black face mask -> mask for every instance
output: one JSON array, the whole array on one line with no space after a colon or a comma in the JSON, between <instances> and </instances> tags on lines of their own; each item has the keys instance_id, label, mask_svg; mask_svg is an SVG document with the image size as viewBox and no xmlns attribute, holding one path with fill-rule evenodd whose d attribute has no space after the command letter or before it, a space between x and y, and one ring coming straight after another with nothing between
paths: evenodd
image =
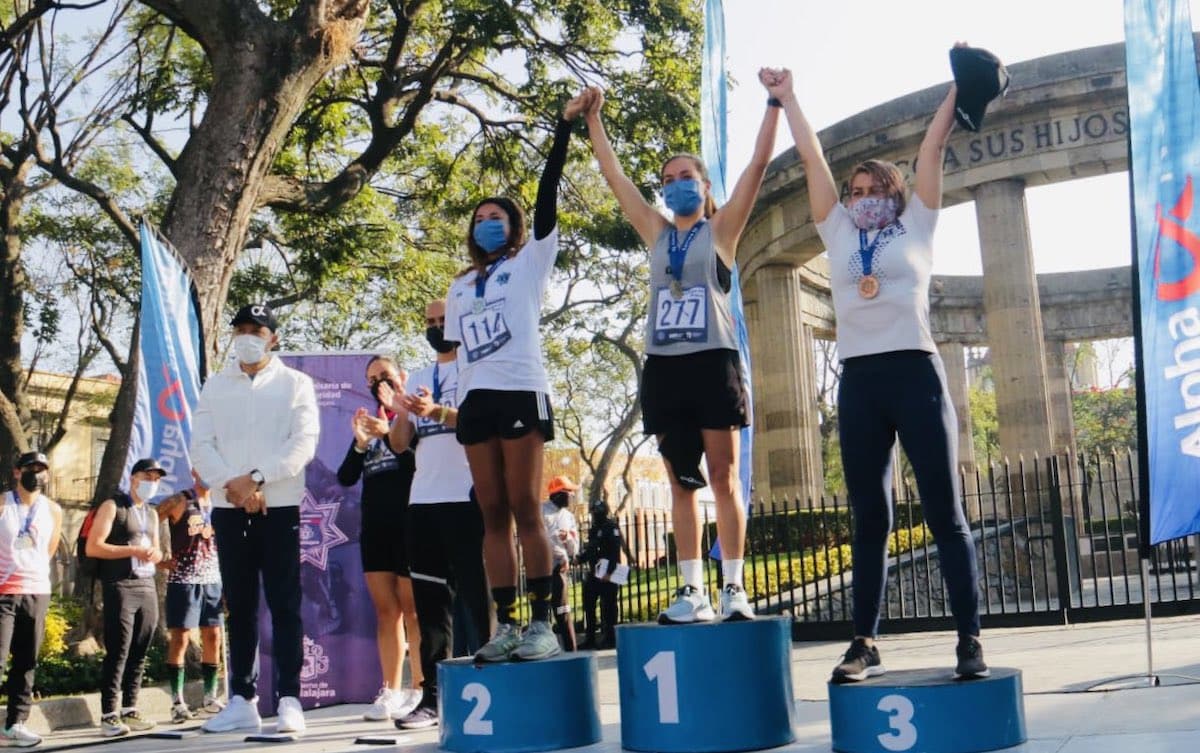
<instances>
[{"instance_id":1,"label":"black face mask","mask_svg":"<svg viewBox=\"0 0 1200 753\"><path fill-rule=\"evenodd\" d=\"M569 504L570 498L568 493L564 492L557 492L549 496L550 500L556 507L561 509L566 508Z\"/></svg>"},{"instance_id":2,"label":"black face mask","mask_svg":"<svg viewBox=\"0 0 1200 753\"><path fill-rule=\"evenodd\" d=\"M428 342L433 349L440 354L444 354L454 350L456 343L444 339L444 327L436 326L431 326L426 329L425 335Z\"/></svg>"},{"instance_id":3,"label":"black face mask","mask_svg":"<svg viewBox=\"0 0 1200 753\"><path fill-rule=\"evenodd\" d=\"M43 489L48 483L48 473L44 471L37 471L30 469L22 471L20 478L20 484L26 491L31 492L37 491Z\"/></svg>"},{"instance_id":4,"label":"black face mask","mask_svg":"<svg viewBox=\"0 0 1200 753\"><path fill-rule=\"evenodd\" d=\"M378 404L382 405L379 395L380 386L385 383L391 386L392 390L399 393L399 389L393 380L389 378L385 378L376 382L370 386L370 392Z\"/></svg>"}]
</instances>

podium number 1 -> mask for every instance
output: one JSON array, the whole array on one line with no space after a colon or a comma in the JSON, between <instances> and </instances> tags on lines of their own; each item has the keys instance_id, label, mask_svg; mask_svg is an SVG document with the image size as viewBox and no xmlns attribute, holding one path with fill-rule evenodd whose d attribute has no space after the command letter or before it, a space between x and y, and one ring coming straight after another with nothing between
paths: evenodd
<instances>
[{"instance_id":1,"label":"podium number 1","mask_svg":"<svg viewBox=\"0 0 1200 753\"><path fill-rule=\"evenodd\" d=\"M896 694L891 694L880 699L876 709L890 714L889 722L890 734L878 734L877 738L882 747L889 751L907 751L914 747L917 741L917 729L912 723L914 708L911 700L904 696Z\"/></svg>"},{"instance_id":2,"label":"podium number 1","mask_svg":"<svg viewBox=\"0 0 1200 753\"><path fill-rule=\"evenodd\" d=\"M648 679L657 684L658 715L660 724L679 724L679 705L677 687L675 651L660 651L644 664L643 669Z\"/></svg>"},{"instance_id":3,"label":"podium number 1","mask_svg":"<svg viewBox=\"0 0 1200 753\"><path fill-rule=\"evenodd\" d=\"M491 695L487 687L480 683L474 682L464 685L461 695L462 700L475 703L474 707L463 723L463 733L467 735L482 735L489 736L493 734L493 722L484 718L491 705Z\"/></svg>"}]
</instances>

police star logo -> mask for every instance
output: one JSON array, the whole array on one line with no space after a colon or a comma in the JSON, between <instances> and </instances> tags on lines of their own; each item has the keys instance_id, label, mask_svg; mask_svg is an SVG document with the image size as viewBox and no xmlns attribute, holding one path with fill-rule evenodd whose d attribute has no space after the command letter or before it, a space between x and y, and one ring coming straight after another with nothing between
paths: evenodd
<instances>
[{"instance_id":1,"label":"police star logo","mask_svg":"<svg viewBox=\"0 0 1200 753\"><path fill-rule=\"evenodd\" d=\"M323 571L327 568L329 550L350 540L336 525L336 516L341 504L337 502L319 502L306 490L300 509L300 526L301 563L308 562Z\"/></svg>"},{"instance_id":2,"label":"police star logo","mask_svg":"<svg viewBox=\"0 0 1200 753\"><path fill-rule=\"evenodd\" d=\"M510 272L503 272L497 276L496 280L497 284L502 285L506 284L510 278Z\"/></svg>"}]
</instances>

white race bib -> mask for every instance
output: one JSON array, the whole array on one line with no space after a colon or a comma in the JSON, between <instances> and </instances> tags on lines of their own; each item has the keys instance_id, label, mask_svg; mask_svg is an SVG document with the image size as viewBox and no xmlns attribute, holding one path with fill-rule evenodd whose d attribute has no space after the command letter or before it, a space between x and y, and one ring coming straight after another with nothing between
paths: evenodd
<instances>
[{"instance_id":1,"label":"white race bib","mask_svg":"<svg viewBox=\"0 0 1200 753\"><path fill-rule=\"evenodd\" d=\"M669 287L658 288L655 297L653 344L662 345L679 342L698 343L707 342L708 336L707 323L707 311L708 299L706 286L698 285L684 290L681 297L675 299Z\"/></svg>"},{"instance_id":2,"label":"white race bib","mask_svg":"<svg viewBox=\"0 0 1200 753\"><path fill-rule=\"evenodd\" d=\"M502 298L488 303L481 313L470 312L460 316L460 332L462 339L462 345L466 350L468 362L475 362L497 351L512 338L503 315L505 299Z\"/></svg>"}]
</instances>

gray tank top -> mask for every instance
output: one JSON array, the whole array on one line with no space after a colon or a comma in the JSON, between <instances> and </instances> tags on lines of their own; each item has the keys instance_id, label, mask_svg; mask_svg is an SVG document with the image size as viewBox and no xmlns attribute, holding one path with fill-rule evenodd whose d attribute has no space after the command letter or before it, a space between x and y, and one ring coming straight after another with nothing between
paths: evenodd
<instances>
[{"instance_id":1,"label":"gray tank top","mask_svg":"<svg viewBox=\"0 0 1200 753\"><path fill-rule=\"evenodd\" d=\"M710 222L705 221L699 227L689 244L678 286L670 271L669 251L672 235L677 232L673 224L665 228L651 251L650 268L650 309L647 319L645 353L652 355L684 355L703 351L721 349L737 350L738 346L730 306L730 295L722 289L717 270L719 260L713 241ZM678 234L677 243L681 247L687 243L688 233Z\"/></svg>"}]
</instances>

